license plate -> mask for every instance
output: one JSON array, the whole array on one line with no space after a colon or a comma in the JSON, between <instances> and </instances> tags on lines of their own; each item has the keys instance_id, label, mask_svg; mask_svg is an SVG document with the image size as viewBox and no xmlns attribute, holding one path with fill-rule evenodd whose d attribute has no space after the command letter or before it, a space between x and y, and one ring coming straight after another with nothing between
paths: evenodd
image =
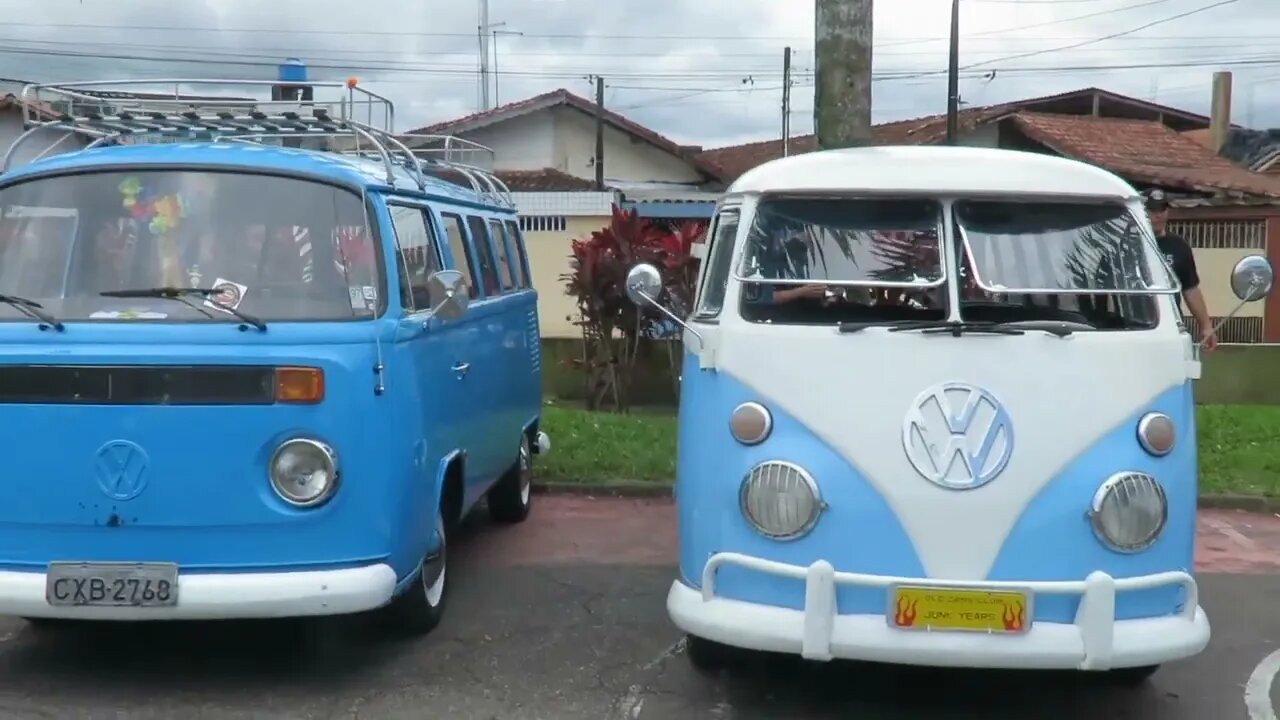
<instances>
[{"instance_id":1,"label":"license plate","mask_svg":"<svg viewBox=\"0 0 1280 720\"><path fill-rule=\"evenodd\" d=\"M176 564L160 563L90 563L56 562L50 564L47 571L46 600L52 606L125 606L130 607L173 606L177 604L178 592L178 569Z\"/></svg>"},{"instance_id":2,"label":"license plate","mask_svg":"<svg viewBox=\"0 0 1280 720\"><path fill-rule=\"evenodd\" d=\"M1029 591L964 589L918 586L896 586L890 590L888 616L889 625L901 629L939 631L968 631L990 633L1025 633L1031 625L1032 595Z\"/></svg>"}]
</instances>

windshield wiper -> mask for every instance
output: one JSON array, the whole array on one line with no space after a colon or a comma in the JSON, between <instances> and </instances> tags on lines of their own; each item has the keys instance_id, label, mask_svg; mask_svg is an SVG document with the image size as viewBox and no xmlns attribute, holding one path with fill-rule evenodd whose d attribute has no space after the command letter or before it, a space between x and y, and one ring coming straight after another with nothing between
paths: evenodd
<instances>
[{"instance_id":1,"label":"windshield wiper","mask_svg":"<svg viewBox=\"0 0 1280 720\"><path fill-rule=\"evenodd\" d=\"M61 321L51 314L43 310L43 305L37 302L17 296L0 294L0 301L13 307L29 317L37 320L44 324L49 326L58 331L64 331L65 327Z\"/></svg>"},{"instance_id":2,"label":"windshield wiper","mask_svg":"<svg viewBox=\"0 0 1280 720\"><path fill-rule=\"evenodd\" d=\"M100 292L100 296L118 298L162 298L176 300L203 313L208 317L214 317L202 308L189 301L187 297L193 295L203 297L207 299L219 291L209 288L181 287L156 287L158 288L136 289ZM245 323L252 325L262 332L267 331L267 326L264 321L252 315L240 311L236 308L211 300L216 307L230 313Z\"/></svg>"},{"instance_id":3,"label":"windshield wiper","mask_svg":"<svg viewBox=\"0 0 1280 720\"><path fill-rule=\"evenodd\" d=\"M924 333L931 333L949 332L955 337L959 337L966 332L971 332L1010 335L1025 335L1025 330L1004 326L1000 323L990 322L934 320L935 321L915 321L898 324L891 328L889 332L899 332L911 330L920 330Z\"/></svg>"}]
</instances>

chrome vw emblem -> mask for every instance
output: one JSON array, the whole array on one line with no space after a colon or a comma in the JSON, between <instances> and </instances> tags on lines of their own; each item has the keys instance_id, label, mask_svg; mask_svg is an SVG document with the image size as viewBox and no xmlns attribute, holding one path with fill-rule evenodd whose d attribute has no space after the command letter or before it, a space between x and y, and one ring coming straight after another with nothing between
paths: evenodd
<instances>
[{"instance_id":1,"label":"chrome vw emblem","mask_svg":"<svg viewBox=\"0 0 1280 720\"><path fill-rule=\"evenodd\" d=\"M106 495L116 500L125 501L136 497L146 488L146 471L149 459L145 451L137 444L124 440L114 440L101 447L96 453L95 468L99 486Z\"/></svg>"},{"instance_id":2,"label":"chrome vw emblem","mask_svg":"<svg viewBox=\"0 0 1280 720\"><path fill-rule=\"evenodd\" d=\"M959 490L981 487L995 479L1005 468L1012 454L1014 443L1012 423L1006 410L990 392L964 383L944 383L928 389L919 395L908 412L903 425L903 444L908 461L922 477L942 487Z\"/></svg>"}]
</instances>

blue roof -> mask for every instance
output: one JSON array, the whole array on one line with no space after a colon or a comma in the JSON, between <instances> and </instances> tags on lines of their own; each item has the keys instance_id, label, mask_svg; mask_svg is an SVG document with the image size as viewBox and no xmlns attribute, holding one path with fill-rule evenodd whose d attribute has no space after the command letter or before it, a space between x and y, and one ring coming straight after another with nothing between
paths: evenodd
<instances>
[{"instance_id":1,"label":"blue roof","mask_svg":"<svg viewBox=\"0 0 1280 720\"><path fill-rule=\"evenodd\" d=\"M52 172L70 172L122 164L140 168L149 165L189 165L213 168L256 169L303 175L360 189L389 189L417 195L425 194L418 187L416 176L401 164L394 164L395 184L387 183L386 166L380 158L361 157L333 152L246 143L191 142L187 143L106 146L52 155L3 174L5 185L30 175ZM473 190L433 176L425 176L426 196L489 207L496 207Z\"/></svg>"}]
</instances>

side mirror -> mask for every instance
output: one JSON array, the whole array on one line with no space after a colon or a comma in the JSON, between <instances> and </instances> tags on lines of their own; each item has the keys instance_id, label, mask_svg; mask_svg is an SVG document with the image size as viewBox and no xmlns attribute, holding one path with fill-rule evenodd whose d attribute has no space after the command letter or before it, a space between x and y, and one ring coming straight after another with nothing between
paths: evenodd
<instances>
[{"instance_id":1,"label":"side mirror","mask_svg":"<svg viewBox=\"0 0 1280 720\"><path fill-rule=\"evenodd\" d=\"M626 291L629 299L635 304L639 305L648 303L658 306L657 299L662 289L662 279L659 271L655 266L648 264L640 264L633 267L628 274L626 282Z\"/></svg>"},{"instance_id":2,"label":"side mirror","mask_svg":"<svg viewBox=\"0 0 1280 720\"><path fill-rule=\"evenodd\" d=\"M1274 288L1274 271L1272 265L1266 257L1259 255L1251 255L1243 258L1235 265L1232 271L1230 281L1232 292L1243 302L1254 302L1265 298L1270 295Z\"/></svg>"},{"instance_id":3,"label":"side mirror","mask_svg":"<svg viewBox=\"0 0 1280 720\"><path fill-rule=\"evenodd\" d=\"M469 295L463 274L456 270L442 270L434 273L428 278L428 292L433 314L445 321L456 319L464 315L469 303Z\"/></svg>"},{"instance_id":4,"label":"side mirror","mask_svg":"<svg viewBox=\"0 0 1280 720\"><path fill-rule=\"evenodd\" d=\"M643 262L631 268L626 279L626 291L628 298L636 305L650 304L699 339L700 344L704 342L703 337L683 320L658 302L657 298L661 293L663 285L661 274L655 266Z\"/></svg>"}]
</instances>

